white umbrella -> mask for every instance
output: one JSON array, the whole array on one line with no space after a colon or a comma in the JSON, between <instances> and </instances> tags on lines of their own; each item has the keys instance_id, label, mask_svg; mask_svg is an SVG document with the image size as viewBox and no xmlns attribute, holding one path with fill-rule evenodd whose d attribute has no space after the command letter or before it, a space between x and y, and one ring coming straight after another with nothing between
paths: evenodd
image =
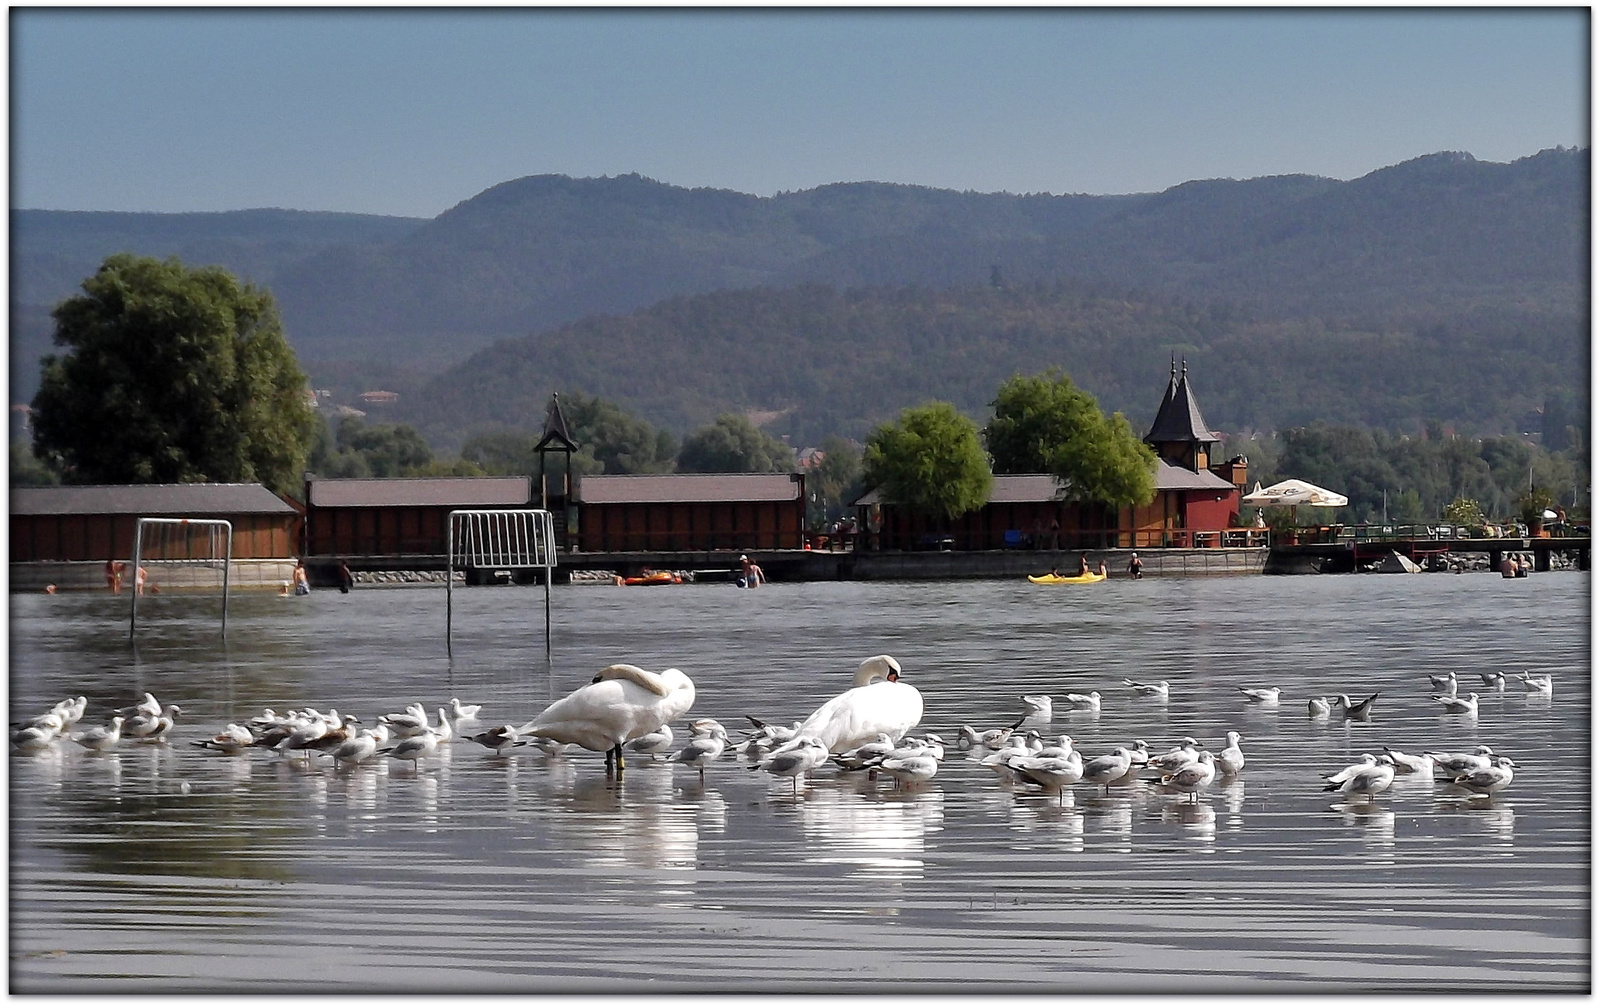
<instances>
[{"instance_id":1,"label":"white umbrella","mask_svg":"<svg viewBox=\"0 0 1600 1006\"><path fill-rule=\"evenodd\" d=\"M1297 479L1289 479L1263 489L1257 484L1256 489L1240 499L1242 503L1258 507L1307 505L1325 507L1342 507L1348 505L1348 497Z\"/></svg>"}]
</instances>

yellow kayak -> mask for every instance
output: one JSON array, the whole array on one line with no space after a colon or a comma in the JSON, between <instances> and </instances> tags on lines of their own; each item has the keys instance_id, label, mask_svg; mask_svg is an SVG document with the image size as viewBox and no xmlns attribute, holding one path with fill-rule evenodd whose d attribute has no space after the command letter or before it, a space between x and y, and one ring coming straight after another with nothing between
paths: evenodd
<instances>
[{"instance_id":1,"label":"yellow kayak","mask_svg":"<svg viewBox=\"0 0 1600 1006\"><path fill-rule=\"evenodd\" d=\"M1064 576L1053 574L1047 574L1040 576L1028 575L1029 581L1036 584L1082 584L1098 582L1107 578L1104 574L1092 572L1079 576Z\"/></svg>"}]
</instances>

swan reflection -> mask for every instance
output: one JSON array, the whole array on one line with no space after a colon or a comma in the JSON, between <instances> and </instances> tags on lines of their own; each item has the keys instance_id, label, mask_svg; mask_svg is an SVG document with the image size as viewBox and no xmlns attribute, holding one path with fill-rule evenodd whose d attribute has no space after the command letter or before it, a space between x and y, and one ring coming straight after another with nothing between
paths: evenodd
<instances>
[{"instance_id":1,"label":"swan reflection","mask_svg":"<svg viewBox=\"0 0 1600 1006\"><path fill-rule=\"evenodd\" d=\"M919 787L865 794L852 787L817 786L797 808L805 841L807 862L855 867L853 873L901 879L922 877L926 834L942 830L944 795L939 788Z\"/></svg>"},{"instance_id":2,"label":"swan reflection","mask_svg":"<svg viewBox=\"0 0 1600 1006\"><path fill-rule=\"evenodd\" d=\"M674 799L673 777L669 766L643 766L619 778L562 771L551 762L553 791L545 798L558 813L548 819L553 834L567 846L582 855L585 865L630 888L641 882L638 870L681 872L695 870L698 864L699 815L703 808L725 807L721 797L713 792L700 793L695 799L680 803ZM689 881L656 876L658 883L675 886Z\"/></svg>"}]
</instances>

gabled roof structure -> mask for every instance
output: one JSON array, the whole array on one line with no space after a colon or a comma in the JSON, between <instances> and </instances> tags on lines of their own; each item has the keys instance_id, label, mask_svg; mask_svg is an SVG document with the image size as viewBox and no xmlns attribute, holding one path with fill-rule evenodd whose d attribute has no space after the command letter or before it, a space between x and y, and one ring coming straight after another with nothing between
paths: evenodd
<instances>
[{"instance_id":1,"label":"gabled roof structure","mask_svg":"<svg viewBox=\"0 0 1600 1006\"><path fill-rule=\"evenodd\" d=\"M532 482L530 476L501 476L497 477L450 477L317 479L308 483L308 502L315 507L411 507L416 506L469 508L480 507L526 507L531 500Z\"/></svg>"},{"instance_id":2,"label":"gabled roof structure","mask_svg":"<svg viewBox=\"0 0 1600 1006\"><path fill-rule=\"evenodd\" d=\"M260 483L184 483L180 484L93 485L14 488L10 494L10 512L14 515L125 515L199 517L251 514L294 514L297 510Z\"/></svg>"},{"instance_id":3,"label":"gabled roof structure","mask_svg":"<svg viewBox=\"0 0 1600 1006\"><path fill-rule=\"evenodd\" d=\"M578 481L577 496L586 504L633 503L694 503L779 502L801 499L803 483L801 476L791 473L686 473L678 474L588 475Z\"/></svg>"},{"instance_id":4,"label":"gabled roof structure","mask_svg":"<svg viewBox=\"0 0 1600 1006\"><path fill-rule=\"evenodd\" d=\"M547 448L574 452L578 449L570 437L568 424L560 405L558 393L552 393L542 438L536 445L535 450L543 453Z\"/></svg>"},{"instance_id":5,"label":"gabled roof structure","mask_svg":"<svg viewBox=\"0 0 1600 1006\"><path fill-rule=\"evenodd\" d=\"M1181 373L1174 373L1165 396L1149 432L1143 439L1147 444L1170 443L1216 443L1221 441L1209 431L1187 382L1186 360Z\"/></svg>"}]
</instances>

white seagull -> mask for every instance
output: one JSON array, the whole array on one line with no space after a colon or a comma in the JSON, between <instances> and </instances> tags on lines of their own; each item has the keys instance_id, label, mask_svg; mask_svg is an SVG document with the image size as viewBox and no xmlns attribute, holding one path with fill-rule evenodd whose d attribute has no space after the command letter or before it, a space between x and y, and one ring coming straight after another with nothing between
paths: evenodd
<instances>
[{"instance_id":1,"label":"white seagull","mask_svg":"<svg viewBox=\"0 0 1600 1006\"><path fill-rule=\"evenodd\" d=\"M1458 682L1456 672L1452 670L1445 676L1428 675L1433 690L1449 695L1457 694Z\"/></svg>"},{"instance_id":2,"label":"white seagull","mask_svg":"<svg viewBox=\"0 0 1600 1006\"><path fill-rule=\"evenodd\" d=\"M1499 756L1493 765L1458 774L1452 780L1454 785L1468 790L1475 794L1487 797L1508 787L1512 782L1515 763L1510 757Z\"/></svg>"},{"instance_id":3,"label":"white seagull","mask_svg":"<svg viewBox=\"0 0 1600 1006\"><path fill-rule=\"evenodd\" d=\"M798 793L799 777L824 763L830 754L825 744L818 738L804 735L794 742L794 747L772 753L758 765L750 768L761 768L776 776L788 776L793 779L794 793Z\"/></svg>"},{"instance_id":4,"label":"white seagull","mask_svg":"<svg viewBox=\"0 0 1600 1006\"><path fill-rule=\"evenodd\" d=\"M1531 693L1536 692L1547 694L1553 694L1553 680L1550 674L1532 675L1522 672L1519 676L1525 687L1526 691Z\"/></svg>"},{"instance_id":5,"label":"white seagull","mask_svg":"<svg viewBox=\"0 0 1600 1006\"><path fill-rule=\"evenodd\" d=\"M687 745L667 759L671 762L684 764L697 770L703 782L706 766L720 758L726 748L728 737L721 724L716 724L707 735L697 734L690 739Z\"/></svg>"},{"instance_id":6,"label":"white seagull","mask_svg":"<svg viewBox=\"0 0 1600 1006\"><path fill-rule=\"evenodd\" d=\"M1019 727L1034 727L1047 724L1052 720L1053 702L1050 695L1025 695L1020 696L1022 700L1029 708L1017 725Z\"/></svg>"},{"instance_id":7,"label":"white seagull","mask_svg":"<svg viewBox=\"0 0 1600 1006\"><path fill-rule=\"evenodd\" d=\"M673 743L673 732L670 726L664 723L655 730L629 741L624 747L626 751L639 754L650 755L653 761L656 754L669 750Z\"/></svg>"},{"instance_id":8,"label":"white seagull","mask_svg":"<svg viewBox=\"0 0 1600 1006\"><path fill-rule=\"evenodd\" d=\"M1370 804L1376 794L1389 788L1393 781L1396 767L1388 754L1376 757L1374 764L1351 766L1341 773L1342 779L1337 781L1331 776L1323 791L1339 791L1348 796L1364 794Z\"/></svg>"},{"instance_id":9,"label":"white seagull","mask_svg":"<svg viewBox=\"0 0 1600 1006\"><path fill-rule=\"evenodd\" d=\"M96 751L105 751L115 746L120 738L124 716L113 716L111 725L92 728L86 731L72 735L71 739L85 748Z\"/></svg>"},{"instance_id":10,"label":"white seagull","mask_svg":"<svg viewBox=\"0 0 1600 1006\"><path fill-rule=\"evenodd\" d=\"M623 745L686 713L695 701L695 688L689 677L676 667L657 673L629 664L613 664L601 670L590 682L548 706L541 714L519 728L519 732L605 752L607 772L624 770Z\"/></svg>"},{"instance_id":11,"label":"white seagull","mask_svg":"<svg viewBox=\"0 0 1600 1006\"><path fill-rule=\"evenodd\" d=\"M463 721L476 721L482 709L482 704L463 704L457 697L452 697L449 701L452 714L451 718L454 723L458 724Z\"/></svg>"},{"instance_id":12,"label":"white seagull","mask_svg":"<svg viewBox=\"0 0 1600 1006\"><path fill-rule=\"evenodd\" d=\"M1210 751L1201 751L1197 759L1182 765L1161 777L1161 784L1166 787L1190 794L1193 801L1198 802L1199 791L1210 785L1216 775L1215 760Z\"/></svg>"},{"instance_id":13,"label":"white seagull","mask_svg":"<svg viewBox=\"0 0 1600 1006\"><path fill-rule=\"evenodd\" d=\"M1239 743L1242 736L1236 731L1227 731L1225 746L1217 756L1216 761L1217 769L1227 776L1235 776L1241 771L1245 763L1245 758Z\"/></svg>"},{"instance_id":14,"label":"white seagull","mask_svg":"<svg viewBox=\"0 0 1600 1006\"><path fill-rule=\"evenodd\" d=\"M1075 709L1081 709L1093 711L1099 711L1101 707L1101 694L1096 690L1087 694L1073 693L1067 693L1064 699Z\"/></svg>"},{"instance_id":15,"label":"white seagull","mask_svg":"<svg viewBox=\"0 0 1600 1006\"><path fill-rule=\"evenodd\" d=\"M1435 761L1429 754L1411 755L1385 745L1384 750L1395 764L1397 774L1423 774L1431 777L1434 772Z\"/></svg>"},{"instance_id":16,"label":"white seagull","mask_svg":"<svg viewBox=\"0 0 1600 1006\"><path fill-rule=\"evenodd\" d=\"M929 755L914 755L907 757L892 757L884 759L879 765L882 770L895 778L897 787L910 783L925 781L934 777L938 769L939 761Z\"/></svg>"},{"instance_id":17,"label":"white seagull","mask_svg":"<svg viewBox=\"0 0 1600 1006\"><path fill-rule=\"evenodd\" d=\"M1424 752L1425 756L1431 758L1439 772L1451 777L1464 772L1469 772L1492 765L1494 752L1488 745L1479 745L1471 754Z\"/></svg>"},{"instance_id":18,"label":"white seagull","mask_svg":"<svg viewBox=\"0 0 1600 1006\"><path fill-rule=\"evenodd\" d=\"M1281 689L1276 686L1263 688L1245 687L1240 686L1238 689L1247 701L1266 705L1278 705Z\"/></svg>"},{"instance_id":19,"label":"white seagull","mask_svg":"<svg viewBox=\"0 0 1600 1006\"><path fill-rule=\"evenodd\" d=\"M1503 692L1506 688L1507 679L1504 672L1498 671L1493 672L1479 672L1479 675L1486 687L1494 690Z\"/></svg>"},{"instance_id":20,"label":"white seagull","mask_svg":"<svg viewBox=\"0 0 1600 1006\"><path fill-rule=\"evenodd\" d=\"M1365 720L1369 719L1379 693L1375 693L1365 699L1352 703L1347 694L1338 694L1336 704L1342 708L1347 719L1356 719Z\"/></svg>"},{"instance_id":21,"label":"white seagull","mask_svg":"<svg viewBox=\"0 0 1600 1006\"><path fill-rule=\"evenodd\" d=\"M1332 706L1327 698L1323 697L1313 697L1308 700L1307 708L1309 716L1315 718L1325 717L1331 714Z\"/></svg>"},{"instance_id":22,"label":"white seagull","mask_svg":"<svg viewBox=\"0 0 1600 1006\"><path fill-rule=\"evenodd\" d=\"M229 723L223 730L209 739L191 741L193 745L207 749L220 751L226 754L237 754L252 745L255 736L246 727L236 723Z\"/></svg>"},{"instance_id":23,"label":"white seagull","mask_svg":"<svg viewBox=\"0 0 1600 1006\"><path fill-rule=\"evenodd\" d=\"M1154 683L1143 683L1124 678L1123 683L1134 690L1137 695L1167 698L1170 692L1169 683L1165 680Z\"/></svg>"},{"instance_id":24,"label":"white seagull","mask_svg":"<svg viewBox=\"0 0 1600 1006\"><path fill-rule=\"evenodd\" d=\"M1445 712L1476 716L1478 711L1478 694L1472 691L1466 699L1453 695L1436 694L1431 697L1442 706Z\"/></svg>"},{"instance_id":25,"label":"white seagull","mask_svg":"<svg viewBox=\"0 0 1600 1006\"><path fill-rule=\"evenodd\" d=\"M1118 747L1108 754L1097 757L1084 763L1081 781L1104 786L1108 794L1110 783L1120 779L1128 773L1131 762L1131 755L1127 748Z\"/></svg>"}]
</instances>

